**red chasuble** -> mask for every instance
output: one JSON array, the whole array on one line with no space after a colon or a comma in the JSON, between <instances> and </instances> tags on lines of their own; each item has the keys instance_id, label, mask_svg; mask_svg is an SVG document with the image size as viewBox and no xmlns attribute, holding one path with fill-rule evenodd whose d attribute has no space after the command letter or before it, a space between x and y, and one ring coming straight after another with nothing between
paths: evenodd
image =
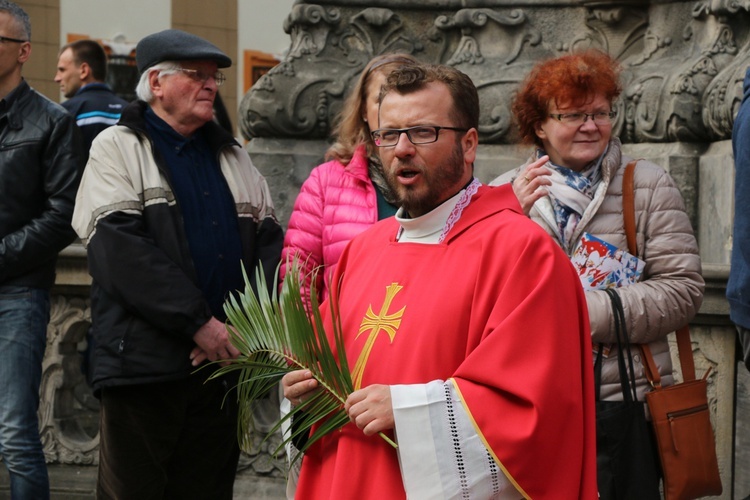
<instances>
[{"instance_id":1,"label":"red chasuble","mask_svg":"<svg viewBox=\"0 0 750 500\"><path fill-rule=\"evenodd\" d=\"M539 226L523 215L509 184L498 188L481 187L442 243L433 245L396 242L398 224L393 218L382 221L350 242L337 267L332 283L340 283L340 309L349 366L354 370L359 360L362 388L372 384L423 384L435 380L454 380L477 431L498 464L526 498L597 498L594 406L590 335L584 293L567 256ZM367 437L351 423L311 446L304 458L296 496L303 499L395 499L405 497L397 451L378 436Z\"/></svg>"}]
</instances>

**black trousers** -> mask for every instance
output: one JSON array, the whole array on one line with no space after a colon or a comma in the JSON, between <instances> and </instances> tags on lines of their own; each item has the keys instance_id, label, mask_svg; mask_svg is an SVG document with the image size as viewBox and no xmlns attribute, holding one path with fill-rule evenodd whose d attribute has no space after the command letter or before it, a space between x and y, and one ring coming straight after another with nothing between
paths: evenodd
<instances>
[{"instance_id":1,"label":"black trousers","mask_svg":"<svg viewBox=\"0 0 750 500\"><path fill-rule=\"evenodd\" d=\"M103 389L101 394L99 467L97 490L97 498L122 500L135 499L231 499L239 454L237 434L237 405L235 389L228 393L236 383L236 377L231 376L205 382L212 369L206 368L193 374L186 380Z\"/></svg>"}]
</instances>

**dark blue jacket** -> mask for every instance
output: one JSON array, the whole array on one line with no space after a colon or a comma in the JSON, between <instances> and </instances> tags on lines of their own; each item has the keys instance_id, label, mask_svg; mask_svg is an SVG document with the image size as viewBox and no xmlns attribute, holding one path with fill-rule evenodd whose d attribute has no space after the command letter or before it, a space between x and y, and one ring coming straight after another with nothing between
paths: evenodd
<instances>
[{"instance_id":1,"label":"dark blue jacket","mask_svg":"<svg viewBox=\"0 0 750 500\"><path fill-rule=\"evenodd\" d=\"M61 104L75 117L76 122L83 134L87 156L94 138L104 129L117 123L120 118L123 109L129 102L115 95L107 84L101 83L91 83L80 88L74 96Z\"/></svg>"},{"instance_id":2,"label":"dark blue jacket","mask_svg":"<svg viewBox=\"0 0 750 500\"><path fill-rule=\"evenodd\" d=\"M744 96L738 113L734 123L732 138L735 166L735 184L733 242L730 276L727 287L727 296L730 306L730 317L733 322L745 328L750 328L750 212L748 208L750 204L750 67L746 74L744 82Z\"/></svg>"}]
</instances>

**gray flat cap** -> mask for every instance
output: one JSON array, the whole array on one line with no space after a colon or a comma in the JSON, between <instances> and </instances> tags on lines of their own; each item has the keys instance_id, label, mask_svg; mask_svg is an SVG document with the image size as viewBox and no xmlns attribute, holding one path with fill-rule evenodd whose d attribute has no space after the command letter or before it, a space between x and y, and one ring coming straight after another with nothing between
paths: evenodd
<instances>
[{"instance_id":1,"label":"gray flat cap","mask_svg":"<svg viewBox=\"0 0 750 500\"><path fill-rule=\"evenodd\" d=\"M231 66L232 60L217 47L211 43L195 35L179 30L169 29L146 36L140 40L136 47L136 62L139 73L162 61L207 60L216 62L219 68L225 68Z\"/></svg>"}]
</instances>

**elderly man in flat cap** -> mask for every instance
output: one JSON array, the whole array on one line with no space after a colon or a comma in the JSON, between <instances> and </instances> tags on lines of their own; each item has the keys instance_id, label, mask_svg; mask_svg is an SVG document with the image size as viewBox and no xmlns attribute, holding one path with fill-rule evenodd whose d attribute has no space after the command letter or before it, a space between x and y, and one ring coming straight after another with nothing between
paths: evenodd
<instances>
[{"instance_id":1,"label":"elderly man in flat cap","mask_svg":"<svg viewBox=\"0 0 750 500\"><path fill-rule=\"evenodd\" d=\"M91 370L94 392L101 400L98 494L100 498L231 498L239 451L236 434L236 397L229 393L236 381L225 377L206 382L214 367L194 372L203 362L232 359L239 354L228 340L222 305L230 292L243 288L241 264L251 272L261 263L271 283L280 255L284 235L276 219L268 187L243 148L212 120L213 100L225 77L218 69L231 66L231 59L209 42L179 30L166 30L143 38L136 47L136 60L141 76L137 89L138 100L124 108L119 124L104 131L94 141L76 201L73 226L87 248L89 268L93 281L91 292L92 327L95 344Z\"/></svg>"}]
</instances>

